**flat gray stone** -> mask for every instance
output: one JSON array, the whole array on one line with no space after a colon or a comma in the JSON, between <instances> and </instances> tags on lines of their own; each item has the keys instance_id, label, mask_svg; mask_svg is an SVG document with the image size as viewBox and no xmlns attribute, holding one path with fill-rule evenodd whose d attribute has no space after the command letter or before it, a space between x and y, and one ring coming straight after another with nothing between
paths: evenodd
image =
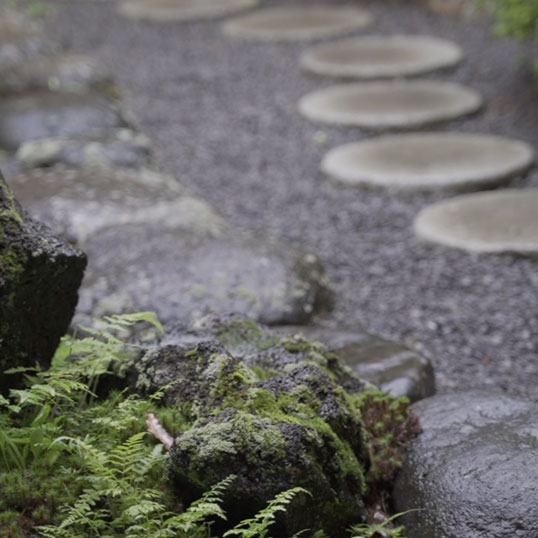
<instances>
[{"instance_id":1,"label":"flat gray stone","mask_svg":"<svg viewBox=\"0 0 538 538\"><path fill-rule=\"evenodd\" d=\"M314 7L277 7L264 9L257 12L232 19L223 23L223 31L227 36L266 41L291 41L333 37L339 35L364 28L372 22L372 18L370 14L362 9L350 7L316 6Z\"/></svg>"},{"instance_id":2,"label":"flat gray stone","mask_svg":"<svg viewBox=\"0 0 538 538\"><path fill-rule=\"evenodd\" d=\"M23 143L30 140L62 136L75 136L82 135L89 136L106 132L126 125L115 103L98 95L88 94L81 95L68 93L43 92L16 97L12 97L0 100L0 147L9 150L15 150Z\"/></svg>"},{"instance_id":3,"label":"flat gray stone","mask_svg":"<svg viewBox=\"0 0 538 538\"><path fill-rule=\"evenodd\" d=\"M345 185L379 187L397 190L469 190L482 188L502 183L528 169L533 163L533 151L529 145L515 140L490 135L454 133L421 133L384 136L338 147L328 152L322 162L322 171Z\"/></svg>"},{"instance_id":4,"label":"flat gray stone","mask_svg":"<svg viewBox=\"0 0 538 538\"><path fill-rule=\"evenodd\" d=\"M316 91L303 97L299 103L299 110L307 118L313 121L341 125L355 126L373 129L416 128L443 121L454 119L477 111L482 106L482 98L474 91L457 84L422 80L413 81L367 82L339 85Z\"/></svg>"},{"instance_id":5,"label":"flat gray stone","mask_svg":"<svg viewBox=\"0 0 538 538\"><path fill-rule=\"evenodd\" d=\"M50 167L59 164L74 167L96 166L138 168L148 164L151 153L151 145L149 139L144 135L128 129L117 129L103 136L47 138L25 142L19 148L16 155L18 160L24 168Z\"/></svg>"},{"instance_id":6,"label":"flat gray stone","mask_svg":"<svg viewBox=\"0 0 538 538\"><path fill-rule=\"evenodd\" d=\"M538 254L538 189L510 190L512 189L464 195L426 207L417 216L414 222L415 233L421 238L444 245L479 253L497 253Z\"/></svg>"},{"instance_id":7,"label":"flat gray stone","mask_svg":"<svg viewBox=\"0 0 538 538\"><path fill-rule=\"evenodd\" d=\"M404 515L401 521L406 527L406 535L419 538L536 538L538 525L538 405L501 394L478 391L469 391L436 396L419 402L413 406L423 431L408 449L407 458L397 477L393 498L397 512L419 509Z\"/></svg>"},{"instance_id":8,"label":"flat gray stone","mask_svg":"<svg viewBox=\"0 0 538 538\"><path fill-rule=\"evenodd\" d=\"M78 54L63 54L41 56L11 65L0 69L0 94L15 94L19 92L27 92L39 90L72 91L85 91L92 88L100 89L111 83L112 77L99 62L92 58Z\"/></svg>"},{"instance_id":9,"label":"flat gray stone","mask_svg":"<svg viewBox=\"0 0 538 538\"><path fill-rule=\"evenodd\" d=\"M412 402L431 396L435 393L435 379L433 367L430 360L422 356L403 345L366 332L362 328L350 329L335 329L313 326L286 326L278 330L279 334L286 335L294 334L301 335L308 339L321 342L332 352L338 355L347 366L359 377L377 386L396 397L407 396Z\"/></svg>"},{"instance_id":10,"label":"flat gray stone","mask_svg":"<svg viewBox=\"0 0 538 538\"><path fill-rule=\"evenodd\" d=\"M217 18L256 6L259 0L126 0L119 5L118 10L120 14L128 18L141 19L146 19L161 22L187 21L200 19Z\"/></svg>"},{"instance_id":11,"label":"flat gray stone","mask_svg":"<svg viewBox=\"0 0 538 538\"><path fill-rule=\"evenodd\" d=\"M315 314L329 309L332 305L332 295L326 274L320 262L316 257L285 246L244 236L236 230L213 238L178 229L165 229L160 222L152 224L127 224L103 229L84 244L90 262L80 294L79 312L97 317L107 314L149 310L155 312L164 323L190 321L208 313L225 314L232 312L249 316L267 324L306 323Z\"/></svg>"},{"instance_id":12,"label":"flat gray stone","mask_svg":"<svg viewBox=\"0 0 538 538\"><path fill-rule=\"evenodd\" d=\"M460 47L453 42L427 36L414 36L395 35L391 36L370 36L350 39L318 46L306 52L301 59L302 68L317 74L341 77L349 77L363 79L385 78L417 75L456 65L461 61L463 55Z\"/></svg>"},{"instance_id":13,"label":"flat gray stone","mask_svg":"<svg viewBox=\"0 0 538 538\"><path fill-rule=\"evenodd\" d=\"M32 216L47 224L57 233L65 236L71 241L81 246L104 228L129 223L159 225L163 231L167 229L179 230L203 236L217 236L227 229L226 223L205 202L190 195L171 177L146 170L135 171L98 167L90 167L82 169L68 169L58 167L41 170L35 170L13 177L9 183L24 206Z\"/></svg>"}]
</instances>

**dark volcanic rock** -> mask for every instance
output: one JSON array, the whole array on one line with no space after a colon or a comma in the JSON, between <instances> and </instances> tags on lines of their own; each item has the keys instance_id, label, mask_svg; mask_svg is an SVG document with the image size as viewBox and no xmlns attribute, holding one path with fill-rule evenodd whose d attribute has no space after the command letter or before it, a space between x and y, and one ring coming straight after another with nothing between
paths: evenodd
<instances>
[{"instance_id":1,"label":"dark volcanic rock","mask_svg":"<svg viewBox=\"0 0 538 538\"><path fill-rule=\"evenodd\" d=\"M5 369L18 366L34 366L37 362L45 366L49 363L61 337L67 330L77 302L77 293L86 263L85 255L55 236L44 226L27 218L20 209L0 174L0 389L4 391L15 380L2 374Z\"/></svg>"},{"instance_id":2,"label":"dark volcanic rock","mask_svg":"<svg viewBox=\"0 0 538 538\"><path fill-rule=\"evenodd\" d=\"M503 395L477 391L434 396L415 405L414 410L419 417L423 431L410 448L407 460L398 477L394 493L397 511L420 509L405 516L404 520L410 537L419 538L536 538L538 534L538 405Z\"/></svg>"},{"instance_id":3,"label":"dark volcanic rock","mask_svg":"<svg viewBox=\"0 0 538 538\"><path fill-rule=\"evenodd\" d=\"M40 90L71 91L78 92L87 90L91 88L98 89L105 88L111 81L111 75L95 60L87 56L61 53L61 54L41 56L0 69L0 94L15 94L19 92L26 92Z\"/></svg>"},{"instance_id":4,"label":"dark volcanic rock","mask_svg":"<svg viewBox=\"0 0 538 538\"><path fill-rule=\"evenodd\" d=\"M370 382L396 397L406 396L415 401L431 396L435 393L435 379L433 367L430 360L413 351L399 343L386 340L376 335L369 334L359 327L355 329L336 329L312 326L286 327L279 330L279 334L290 334L295 333L304 335L307 339L319 341L326 345L329 350L337 354L351 370L361 378Z\"/></svg>"},{"instance_id":5,"label":"dark volcanic rock","mask_svg":"<svg viewBox=\"0 0 538 538\"><path fill-rule=\"evenodd\" d=\"M46 223L56 232L81 245L89 238L104 228L113 225L131 223L158 224L162 230L169 228L191 232L200 235L217 235L225 229L225 224L205 202L191 196L169 176L156 173L145 169L137 171L100 167L88 167L80 169L55 168L30 171L12 178L10 183L17 197L32 216Z\"/></svg>"},{"instance_id":6,"label":"dark volcanic rock","mask_svg":"<svg viewBox=\"0 0 538 538\"><path fill-rule=\"evenodd\" d=\"M13 97L0 101L0 146L9 150L15 150L24 142L37 139L62 136L93 135L109 131L115 128L125 126L125 122L122 118L116 106L110 101L98 96L90 94L81 95L75 94L54 93L50 92L25 95L21 97Z\"/></svg>"},{"instance_id":7,"label":"dark volcanic rock","mask_svg":"<svg viewBox=\"0 0 538 538\"><path fill-rule=\"evenodd\" d=\"M48 138L26 142L21 145L16 156L24 168L49 167L59 164L75 167L93 166L139 168L148 164L150 156L150 143L146 136L128 129L118 129L104 136L84 137L70 137Z\"/></svg>"},{"instance_id":8,"label":"dark volcanic rock","mask_svg":"<svg viewBox=\"0 0 538 538\"><path fill-rule=\"evenodd\" d=\"M303 529L324 529L337 537L350 524L364 518L365 471L368 464L367 442L358 408L345 396L341 386L332 380L322 365L323 359L321 353L319 363L302 361L298 354L296 364L289 364L286 372L272 370L263 375L260 369L250 369L243 360L231 356L219 341L209 340L192 347L185 345L169 345L150 351L135 365L138 372L137 388L149 393L166 384L166 404L178 404L193 426L177 437L171 451L171 472L179 495L189 503L212 485L233 473L238 477L224 495L224 504L230 524L254 514L278 493L299 486L309 490L312 496L299 496L279 519L274 536L289 536ZM270 340L275 336L261 332Z\"/></svg>"},{"instance_id":9,"label":"dark volcanic rock","mask_svg":"<svg viewBox=\"0 0 538 538\"><path fill-rule=\"evenodd\" d=\"M233 312L247 315L267 324L297 323L306 322L317 312L330 308L332 297L325 271L317 257L284 246L245 237L238 233L227 233L215 238L209 238L181 230L172 230L153 225L125 225L105 229L86 243L85 247L90 259L88 274L81 295L81 312L101 315L105 313L146 310L155 311L164 323L180 320L187 322L210 312L221 314Z\"/></svg>"}]
</instances>

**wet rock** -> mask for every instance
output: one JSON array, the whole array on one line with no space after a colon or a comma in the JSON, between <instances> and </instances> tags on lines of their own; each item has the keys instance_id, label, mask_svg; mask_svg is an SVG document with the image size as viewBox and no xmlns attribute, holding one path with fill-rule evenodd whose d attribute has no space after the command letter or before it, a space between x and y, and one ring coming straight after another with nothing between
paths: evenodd
<instances>
[{"instance_id":1,"label":"wet rock","mask_svg":"<svg viewBox=\"0 0 538 538\"><path fill-rule=\"evenodd\" d=\"M138 390L150 391L165 383L175 382L167 390L167 404L176 403L192 422L192 428L178 436L171 450L171 474L180 495L187 502L195 498L210 486L234 473L237 478L225 494L224 503L230 525L256 512L277 494L292 487L301 486L310 491L312 496L300 496L290 506L288 511L279 518L275 536L289 536L305 528L314 530L323 529L338 537L349 524L364 519L365 468L368 460L365 436L359 412L323 368L321 357L319 363L299 361L289 366L286 372L274 370L266 375L259 369L249 368L244 361L230 355L219 341L211 340L193 346L165 346L148 352L138 364Z\"/></svg>"},{"instance_id":2,"label":"wet rock","mask_svg":"<svg viewBox=\"0 0 538 538\"><path fill-rule=\"evenodd\" d=\"M81 169L56 168L36 170L15 176L10 183L18 198L32 216L46 223L56 232L81 245L89 238L104 228L114 225L130 223L158 224L160 230L171 229L194 233L201 236L217 236L226 229L225 223L206 203L189 195L173 178L144 169L139 171L96 167L89 167Z\"/></svg>"},{"instance_id":3,"label":"wet rock","mask_svg":"<svg viewBox=\"0 0 538 538\"><path fill-rule=\"evenodd\" d=\"M222 313L235 312L250 316L268 324L298 323L307 322L315 313L331 308L332 295L324 269L316 257L285 246L244 236L237 232L229 232L216 238L209 238L179 229L163 229L162 225L137 225L131 224L104 229L85 244L91 262L81 295L81 312L99 316L106 313L145 310L155 311L164 323L179 320L188 321L210 312Z\"/></svg>"},{"instance_id":4,"label":"wet rock","mask_svg":"<svg viewBox=\"0 0 538 538\"><path fill-rule=\"evenodd\" d=\"M90 89L104 89L111 84L111 75L94 59L83 55L62 53L54 55L41 56L11 65L0 69L0 94L13 94L41 90L69 91L76 92L86 91Z\"/></svg>"},{"instance_id":5,"label":"wet rock","mask_svg":"<svg viewBox=\"0 0 538 538\"><path fill-rule=\"evenodd\" d=\"M301 334L309 340L320 341L332 352L339 356L352 371L361 378L377 386L396 397L406 396L415 401L431 396L435 393L435 378L432 364L430 360L396 342L389 341L375 335L369 334L359 328L342 330L312 326L302 327L284 327L279 330L280 334Z\"/></svg>"},{"instance_id":6,"label":"wet rock","mask_svg":"<svg viewBox=\"0 0 538 538\"><path fill-rule=\"evenodd\" d=\"M96 95L65 94L49 92L13 97L0 101L0 146L8 150L16 150L21 144L30 140L52 137L86 135L84 136L101 135L116 128L125 126L125 122L115 105L110 101Z\"/></svg>"},{"instance_id":7,"label":"wet rock","mask_svg":"<svg viewBox=\"0 0 538 538\"><path fill-rule=\"evenodd\" d=\"M0 6L0 69L18 64L46 53L50 53L58 49L58 45L46 39L43 35L38 25L20 13L4 6Z\"/></svg>"},{"instance_id":8,"label":"wet rock","mask_svg":"<svg viewBox=\"0 0 538 538\"><path fill-rule=\"evenodd\" d=\"M413 407L419 417L423 431L410 448L407 460L398 477L394 493L397 512L417 508L421 511L408 513L403 519L409 535L418 538L536 538L538 524L538 405L503 395L479 391L440 395L420 402Z\"/></svg>"},{"instance_id":9,"label":"wet rock","mask_svg":"<svg viewBox=\"0 0 538 538\"><path fill-rule=\"evenodd\" d=\"M0 174L0 390L4 391L17 382L17 377L3 375L5 369L20 366L48 365L61 337L67 330L77 302L77 293L86 263L85 255L54 235L44 226L28 218L18 205Z\"/></svg>"},{"instance_id":10,"label":"wet rock","mask_svg":"<svg viewBox=\"0 0 538 538\"><path fill-rule=\"evenodd\" d=\"M25 168L48 167L59 164L75 167L93 166L114 167L139 168L147 164L150 157L150 143L146 136L128 129L118 129L103 137L70 137L48 138L26 142L21 145L17 153L17 158Z\"/></svg>"}]
</instances>

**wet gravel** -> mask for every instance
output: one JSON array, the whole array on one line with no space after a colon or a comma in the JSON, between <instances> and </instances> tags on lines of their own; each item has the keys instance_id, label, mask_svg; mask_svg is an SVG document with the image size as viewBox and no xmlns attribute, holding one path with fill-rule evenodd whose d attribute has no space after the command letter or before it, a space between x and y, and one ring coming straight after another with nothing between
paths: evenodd
<instances>
[{"instance_id":1,"label":"wet gravel","mask_svg":"<svg viewBox=\"0 0 538 538\"><path fill-rule=\"evenodd\" d=\"M50 23L50 33L74 48L98 56L115 74L137 127L153 140L158 166L205 199L233 224L300 245L322 257L335 287L338 303L326 322L335 326L359 323L366 329L404 342L433 359L440 391L466 387L493 387L538 399L538 260L506 256L476 256L419 242L411 232L412 219L421 208L448 195L392 194L339 187L328 180L317 169L327 149L369 136L365 131L312 124L297 113L296 104L305 93L331 84L332 80L301 73L297 59L308 44L266 44L223 38L217 22L165 24L125 20L114 14L114 2L81 1L61 4L57 19ZM453 39L465 48L467 59L463 66L428 77L465 83L482 92L488 108L471 118L442 125L439 130L491 133L517 137L538 148L538 87L520 61L530 49L507 38L492 38L486 20L467 21L433 13L412 2L364 1L377 20L368 32L428 34ZM514 183L518 187L538 186L537 171ZM267 5L302 3L266 1Z\"/></svg>"}]
</instances>

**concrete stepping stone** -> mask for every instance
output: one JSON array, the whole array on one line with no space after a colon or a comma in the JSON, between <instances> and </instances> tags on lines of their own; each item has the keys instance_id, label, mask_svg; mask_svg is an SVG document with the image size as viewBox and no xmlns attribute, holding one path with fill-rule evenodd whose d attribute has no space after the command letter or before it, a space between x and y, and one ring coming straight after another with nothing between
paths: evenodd
<instances>
[{"instance_id":1,"label":"concrete stepping stone","mask_svg":"<svg viewBox=\"0 0 538 538\"><path fill-rule=\"evenodd\" d=\"M89 258L89 266L80 293L79 312L96 317L113 313L147 310L154 311L164 323L187 322L211 312L221 315L232 312L249 316L267 324L306 323L315 314L332 307L332 296L326 275L320 262L315 256L306 254L289 247L242 236L237 230L213 238L181 230L164 229L160 223L152 224L131 224L107 228L92 237L84 246Z\"/></svg>"},{"instance_id":2,"label":"concrete stepping stone","mask_svg":"<svg viewBox=\"0 0 538 538\"><path fill-rule=\"evenodd\" d=\"M57 233L65 236L72 242L82 246L91 237L107 227L130 223L159 224L162 229L181 230L203 236L216 236L227 230L227 225L205 202L192 196L171 177L146 170L139 171L103 168L68 169L61 167L30 171L16 176L10 180L10 185L27 211L35 218L47 224Z\"/></svg>"},{"instance_id":3,"label":"concrete stepping stone","mask_svg":"<svg viewBox=\"0 0 538 538\"><path fill-rule=\"evenodd\" d=\"M0 147L9 150L15 150L26 141L52 137L100 134L126 125L115 103L100 96L91 94L78 95L49 92L38 93L4 99L0 100Z\"/></svg>"},{"instance_id":4,"label":"concrete stepping stone","mask_svg":"<svg viewBox=\"0 0 538 538\"><path fill-rule=\"evenodd\" d=\"M502 137L478 134L448 133L421 133L417 134L389 135L341 146L329 151L322 161L322 170L331 177L347 185L357 186L380 187L398 190L469 190L483 188L502 183L528 169L533 163L533 151L527 144Z\"/></svg>"},{"instance_id":5,"label":"concrete stepping stone","mask_svg":"<svg viewBox=\"0 0 538 538\"><path fill-rule=\"evenodd\" d=\"M305 40L332 37L364 28L372 22L372 18L369 13L361 9L349 7L315 6L317 7L282 7L268 8L257 12L232 19L223 23L223 31L227 36L266 41L288 41Z\"/></svg>"},{"instance_id":6,"label":"concrete stepping stone","mask_svg":"<svg viewBox=\"0 0 538 538\"><path fill-rule=\"evenodd\" d=\"M148 164L151 153L151 145L149 139L144 135L128 129L119 129L98 137L66 137L48 138L24 142L17 151L16 158L23 168L30 168L49 167L60 164L72 167L99 166L112 167L140 168Z\"/></svg>"},{"instance_id":7,"label":"concrete stepping stone","mask_svg":"<svg viewBox=\"0 0 538 538\"><path fill-rule=\"evenodd\" d=\"M395 35L391 36L371 36L349 39L333 43L329 43L318 46L306 52L301 59L301 64L304 69L317 74L339 77L349 77L363 79L385 78L418 75L439 69L454 66L460 62L463 56L461 48L453 42L427 36L416 36Z\"/></svg>"},{"instance_id":8,"label":"concrete stepping stone","mask_svg":"<svg viewBox=\"0 0 538 538\"><path fill-rule=\"evenodd\" d=\"M375 129L416 128L443 121L457 118L477 111L482 106L482 99L477 92L457 84L422 80L418 81L367 82L338 85L317 91L303 97L299 103L299 110L308 119L319 122Z\"/></svg>"},{"instance_id":9,"label":"concrete stepping stone","mask_svg":"<svg viewBox=\"0 0 538 538\"><path fill-rule=\"evenodd\" d=\"M112 77L96 60L83 55L62 53L56 55L42 56L9 66L0 69L0 94L15 94L19 92L27 92L40 90L86 91L91 88L96 89L104 88L111 83Z\"/></svg>"},{"instance_id":10,"label":"concrete stepping stone","mask_svg":"<svg viewBox=\"0 0 538 538\"><path fill-rule=\"evenodd\" d=\"M201 19L216 18L254 7L258 4L258 0L128 0L121 3L118 8L119 13L125 17L137 19L147 19L162 22L187 21Z\"/></svg>"},{"instance_id":11,"label":"concrete stepping stone","mask_svg":"<svg viewBox=\"0 0 538 538\"><path fill-rule=\"evenodd\" d=\"M396 397L406 396L415 401L431 396L435 393L435 379L433 367L430 360L422 356L399 343L386 340L378 336L366 333L361 327L341 329L337 329L315 326L287 326L278 329L278 333L284 335L294 334L303 336L307 339L321 342L332 352L338 355L351 370L361 378L377 386Z\"/></svg>"},{"instance_id":12,"label":"concrete stepping stone","mask_svg":"<svg viewBox=\"0 0 538 538\"><path fill-rule=\"evenodd\" d=\"M415 233L421 238L444 245L479 253L493 253L538 254L538 189L526 189L520 190L509 189L500 191L464 195L426 207L419 213L414 222Z\"/></svg>"}]
</instances>

